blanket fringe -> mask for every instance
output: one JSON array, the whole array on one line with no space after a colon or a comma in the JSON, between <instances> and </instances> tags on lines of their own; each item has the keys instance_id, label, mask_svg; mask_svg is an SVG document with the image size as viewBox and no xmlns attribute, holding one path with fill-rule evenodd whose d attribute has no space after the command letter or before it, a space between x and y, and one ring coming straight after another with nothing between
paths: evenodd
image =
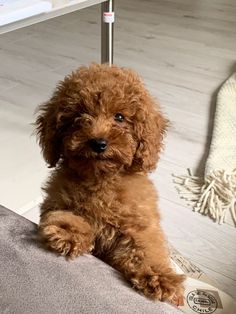
<instances>
[{"instance_id":1,"label":"blanket fringe","mask_svg":"<svg viewBox=\"0 0 236 314\"><path fill-rule=\"evenodd\" d=\"M174 181L177 190L180 195L180 197L186 200L188 205L192 207L194 211L206 215L210 216L213 220L221 224L225 222L227 216L231 213L235 226L236 224L236 169L229 173L224 170L216 170L214 171L203 179L192 175L189 170L189 175L182 176L178 176L174 175Z\"/></svg>"}]
</instances>

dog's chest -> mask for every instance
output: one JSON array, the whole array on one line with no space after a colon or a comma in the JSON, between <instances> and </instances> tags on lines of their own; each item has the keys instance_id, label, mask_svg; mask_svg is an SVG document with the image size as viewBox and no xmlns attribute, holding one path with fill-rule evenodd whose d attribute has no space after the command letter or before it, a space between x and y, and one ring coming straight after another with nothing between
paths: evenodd
<instances>
[{"instance_id":1,"label":"dog's chest","mask_svg":"<svg viewBox=\"0 0 236 314\"><path fill-rule=\"evenodd\" d=\"M76 201L76 208L80 211L80 215L84 216L92 222L101 225L108 223L115 226L118 226L119 208L121 208L121 205L119 201L119 195L118 190L116 191L112 189L101 189L97 188L89 191L88 189L80 188L77 194Z\"/></svg>"}]
</instances>

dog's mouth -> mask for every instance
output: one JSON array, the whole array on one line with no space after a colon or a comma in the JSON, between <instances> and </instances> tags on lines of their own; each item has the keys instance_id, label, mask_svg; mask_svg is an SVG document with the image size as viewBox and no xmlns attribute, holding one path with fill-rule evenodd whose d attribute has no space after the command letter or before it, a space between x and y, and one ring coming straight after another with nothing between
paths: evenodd
<instances>
[{"instance_id":1,"label":"dog's mouth","mask_svg":"<svg viewBox=\"0 0 236 314\"><path fill-rule=\"evenodd\" d=\"M119 166L124 165L122 166L128 165L132 162L132 158L129 157L131 156L128 156L119 151L107 151L102 153L98 153L90 151L81 150L81 151L74 152L68 156L70 159L74 160L74 162L78 163L82 163L86 162L88 164L90 163L96 165L107 164L107 166L112 164L115 165Z\"/></svg>"},{"instance_id":2,"label":"dog's mouth","mask_svg":"<svg viewBox=\"0 0 236 314\"><path fill-rule=\"evenodd\" d=\"M84 154L79 153L74 155L74 153L72 157L72 158L77 161L83 160L83 161L85 160L94 162L99 161L114 161L114 162L118 159L114 157L116 156L108 156L107 154L103 153L89 153L91 152Z\"/></svg>"},{"instance_id":3,"label":"dog's mouth","mask_svg":"<svg viewBox=\"0 0 236 314\"><path fill-rule=\"evenodd\" d=\"M99 161L112 160L113 158L105 156L104 154L98 154L94 153L96 154L85 154L87 155L77 154L72 156L73 159L78 161L83 160L85 160L90 161L88 160L95 161Z\"/></svg>"}]
</instances>

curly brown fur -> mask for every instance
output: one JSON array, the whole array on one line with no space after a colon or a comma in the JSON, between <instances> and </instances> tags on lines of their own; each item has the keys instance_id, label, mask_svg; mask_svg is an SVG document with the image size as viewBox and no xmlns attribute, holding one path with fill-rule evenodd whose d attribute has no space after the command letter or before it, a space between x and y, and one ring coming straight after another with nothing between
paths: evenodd
<instances>
[{"instance_id":1,"label":"curly brown fur","mask_svg":"<svg viewBox=\"0 0 236 314\"><path fill-rule=\"evenodd\" d=\"M133 286L150 298L162 300L169 300L182 294L184 277L175 273L171 267L165 239L160 224L160 218L157 209L157 195L153 185L148 178L147 173L155 168L162 146L162 141L167 122L137 74L131 70L112 66L94 64L89 67L82 67L65 78L58 86L51 99L41 107L36 123L39 140L45 160L54 169L44 189L46 197L41 207L40 235L48 247L60 254L72 258L91 251L95 255L119 270ZM91 139L102 139L107 141L107 147L102 153L95 152L91 147Z\"/></svg>"}]
</instances>

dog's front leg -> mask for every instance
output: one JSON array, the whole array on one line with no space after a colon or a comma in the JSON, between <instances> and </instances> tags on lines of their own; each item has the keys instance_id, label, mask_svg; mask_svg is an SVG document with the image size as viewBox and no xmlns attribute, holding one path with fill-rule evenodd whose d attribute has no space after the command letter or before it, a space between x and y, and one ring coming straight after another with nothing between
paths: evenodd
<instances>
[{"instance_id":1,"label":"dog's front leg","mask_svg":"<svg viewBox=\"0 0 236 314\"><path fill-rule=\"evenodd\" d=\"M53 250L62 255L73 259L75 257L91 251L93 247L94 235L91 226L81 216L75 215L71 212L63 211L49 211L42 216L39 226L39 233L43 241L47 246L48 248Z\"/></svg>"},{"instance_id":2,"label":"dog's front leg","mask_svg":"<svg viewBox=\"0 0 236 314\"><path fill-rule=\"evenodd\" d=\"M118 270L123 273L124 277L132 284L134 288L140 291L150 298L163 301L168 300L174 301L181 297L184 290L183 283L185 276L176 274L170 265L168 251L165 247L162 231L157 227L144 230L128 232L121 237L115 249L109 255L108 263Z\"/></svg>"}]
</instances>

